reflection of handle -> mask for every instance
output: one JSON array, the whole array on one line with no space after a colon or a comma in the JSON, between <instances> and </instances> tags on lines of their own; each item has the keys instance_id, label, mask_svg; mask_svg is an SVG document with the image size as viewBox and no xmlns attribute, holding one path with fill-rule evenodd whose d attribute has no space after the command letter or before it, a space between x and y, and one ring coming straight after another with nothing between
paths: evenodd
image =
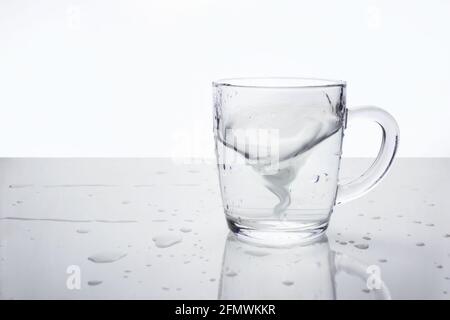
<instances>
[{"instance_id":1,"label":"reflection of handle","mask_svg":"<svg viewBox=\"0 0 450 320\"><path fill-rule=\"evenodd\" d=\"M367 266L360 262L341 253L335 253L335 259L336 273L342 271L355 276L366 282L366 286L374 293L377 300L390 300L391 296L389 290L381 278L381 274L380 270L378 266ZM372 271L377 270L377 273Z\"/></svg>"},{"instance_id":2,"label":"reflection of handle","mask_svg":"<svg viewBox=\"0 0 450 320\"><path fill-rule=\"evenodd\" d=\"M348 110L348 116L347 121L352 121L357 118L368 119L377 122L382 130L382 141L379 153L370 168L363 175L348 183L339 185L336 203L340 204L357 198L365 194L377 184L386 173L391 165L397 149L399 140L399 128L394 118L389 113L379 108L370 106L366 106Z\"/></svg>"}]
</instances>

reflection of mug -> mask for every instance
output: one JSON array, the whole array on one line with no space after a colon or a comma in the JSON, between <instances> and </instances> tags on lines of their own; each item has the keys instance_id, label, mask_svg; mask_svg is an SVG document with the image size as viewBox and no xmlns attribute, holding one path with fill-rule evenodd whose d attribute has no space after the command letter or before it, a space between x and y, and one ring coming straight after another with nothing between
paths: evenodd
<instances>
[{"instance_id":1,"label":"reflection of mug","mask_svg":"<svg viewBox=\"0 0 450 320\"><path fill-rule=\"evenodd\" d=\"M345 109L346 83L341 81L294 78L247 78L221 80L214 83L214 130L222 198L226 217L231 230L243 238L265 244L282 245L318 236L326 229L334 205L359 197L376 185L390 167L397 148L399 131L396 122L387 112L375 107L362 107L351 110ZM340 163L342 142L347 119L366 118L379 124L382 130L382 143L380 151L374 163L363 175L347 184L338 184L338 175Z\"/></svg>"},{"instance_id":2,"label":"reflection of mug","mask_svg":"<svg viewBox=\"0 0 450 320\"><path fill-rule=\"evenodd\" d=\"M258 247L238 240L235 234L230 233L227 239L224 254L219 292L219 299L314 299L336 299L336 292L335 277L338 272L343 271L351 275L356 276L365 282L365 287L373 293L376 299L390 299L390 293L382 280L377 266L366 266L362 263L345 255L331 251L326 236L319 238L312 244L300 246L292 246L288 248Z\"/></svg>"}]
</instances>

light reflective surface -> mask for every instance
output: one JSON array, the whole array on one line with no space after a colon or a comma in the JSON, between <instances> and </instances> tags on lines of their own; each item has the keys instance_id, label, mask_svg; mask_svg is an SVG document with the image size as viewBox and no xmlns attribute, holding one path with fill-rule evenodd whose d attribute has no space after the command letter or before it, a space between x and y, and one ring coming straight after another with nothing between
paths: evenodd
<instances>
[{"instance_id":1,"label":"light reflective surface","mask_svg":"<svg viewBox=\"0 0 450 320\"><path fill-rule=\"evenodd\" d=\"M7 299L98 299L102 298L133 299L238 299L242 298L301 299L410 299L427 298L450 299L450 200L447 194L450 189L450 159L398 159L386 179L367 196L335 208L326 238L308 246L278 250L251 246L234 240L226 226L220 197L215 164L184 164L167 159L0 159L0 299ZM365 169L370 160L344 159L341 178L352 178ZM385 292L367 289L375 284L369 280L372 270L379 270Z\"/></svg>"}]
</instances>

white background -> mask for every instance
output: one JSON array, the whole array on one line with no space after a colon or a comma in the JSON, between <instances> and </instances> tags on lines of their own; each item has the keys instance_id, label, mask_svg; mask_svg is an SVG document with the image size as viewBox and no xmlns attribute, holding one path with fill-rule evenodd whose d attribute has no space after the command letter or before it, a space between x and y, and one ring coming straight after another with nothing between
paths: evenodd
<instances>
[{"instance_id":1,"label":"white background","mask_svg":"<svg viewBox=\"0 0 450 320\"><path fill-rule=\"evenodd\" d=\"M186 156L213 156L210 81L217 78L239 76L308 76L347 80L348 105L373 104L385 108L397 118L401 129L400 156L427 157L450 156L450 0L405 1L346 0L340 1L237 0L215 1L211 0L109 1L94 0L76 1L48 0L44 1L0 0L0 156L171 156L175 154ZM363 123L348 130L344 152L348 156L371 156L376 152L379 134L374 127Z\"/></svg>"}]
</instances>

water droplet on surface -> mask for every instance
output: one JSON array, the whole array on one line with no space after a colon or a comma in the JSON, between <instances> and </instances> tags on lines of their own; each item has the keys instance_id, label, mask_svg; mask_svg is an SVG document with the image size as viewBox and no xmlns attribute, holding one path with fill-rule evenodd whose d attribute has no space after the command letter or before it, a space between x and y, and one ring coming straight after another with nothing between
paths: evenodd
<instances>
[{"instance_id":1,"label":"water droplet on surface","mask_svg":"<svg viewBox=\"0 0 450 320\"><path fill-rule=\"evenodd\" d=\"M369 248L369 245L367 244L356 244L353 246L359 249L364 250L365 250Z\"/></svg>"},{"instance_id":2,"label":"water droplet on surface","mask_svg":"<svg viewBox=\"0 0 450 320\"><path fill-rule=\"evenodd\" d=\"M181 228L180 227L180 231L184 233L188 233L192 231L192 229L185 227Z\"/></svg>"},{"instance_id":3,"label":"water droplet on surface","mask_svg":"<svg viewBox=\"0 0 450 320\"><path fill-rule=\"evenodd\" d=\"M122 204L125 205L132 203L129 201L122 201Z\"/></svg>"},{"instance_id":4,"label":"water droplet on surface","mask_svg":"<svg viewBox=\"0 0 450 320\"><path fill-rule=\"evenodd\" d=\"M103 283L103 281L97 280L90 280L92 281L88 281L88 285L91 286L95 286L99 285Z\"/></svg>"},{"instance_id":5,"label":"water droplet on surface","mask_svg":"<svg viewBox=\"0 0 450 320\"><path fill-rule=\"evenodd\" d=\"M381 263L385 263L389 260L385 259L379 259L378 261Z\"/></svg>"},{"instance_id":6,"label":"water droplet on surface","mask_svg":"<svg viewBox=\"0 0 450 320\"><path fill-rule=\"evenodd\" d=\"M169 291L171 289L167 287L162 287L162 290L167 291Z\"/></svg>"},{"instance_id":7,"label":"water droplet on surface","mask_svg":"<svg viewBox=\"0 0 450 320\"><path fill-rule=\"evenodd\" d=\"M416 242L416 246L423 247L421 246L425 246L425 243L421 242L417 243Z\"/></svg>"},{"instance_id":8,"label":"water droplet on surface","mask_svg":"<svg viewBox=\"0 0 450 320\"><path fill-rule=\"evenodd\" d=\"M269 253L263 251L253 250L247 250L245 251L244 252L244 253L250 255L250 256L259 257L263 257L269 255Z\"/></svg>"},{"instance_id":9,"label":"water droplet on surface","mask_svg":"<svg viewBox=\"0 0 450 320\"><path fill-rule=\"evenodd\" d=\"M423 224L421 223L423 222L419 221L415 220L417 221L413 221L413 223L418 224Z\"/></svg>"},{"instance_id":10,"label":"water droplet on surface","mask_svg":"<svg viewBox=\"0 0 450 320\"><path fill-rule=\"evenodd\" d=\"M319 182L320 178L320 176L319 175L315 175L314 177L313 175L312 182L315 183Z\"/></svg>"},{"instance_id":11,"label":"water droplet on surface","mask_svg":"<svg viewBox=\"0 0 450 320\"><path fill-rule=\"evenodd\" d=\"M370 290L368 289L362 289L362 292L366 293L370 293Z\"/></svg>"},{"instance_id":12,"label":"water droplet on surface","mask_svg":"<svg viewBox=\"0 0 450 320\"><path fill-rule=\"evenodd\" d=\"M234 277L238 275L237 273L233 271L230 271L225 274L227 277Z\"/></svg>"},{"instance_id":13,"label":"water droplet on surface","mask_svg":"<svg viewBox=\"0 0 450 320\"><path fill-rule=\"evenodd\" d=\"M152 239L157 247L160 248L165 248L170 247L182 241L182 237L178 235L170 234L162 234L164 235L160 235L153 238Z\"/></svg>"},{"instance_id":14,"label":"water droplet on surface","mask_svg":"<svg viewBox=\"0 0 450 320\"><path fill-rule=\"evenodd\" d=\"M87 258L89 260L95 263L111 263L119 260L125 257L128 254L121 252L112 251L110 252L106 252L98 253Z\"/></svg>"},{"instance_id":15,"label":"water droplet on surface","mask_svg":"<svg viewBox=\"0 0 450 320\"><path fill-rule=\"evenodd\" d=\"M291 286L295 283L293 281L285 280L287 281L283 281L282 284L286 286Z\"/></svg>"},{"instance_id":16,"label":"water droplet on surface","mask_svg":"<svg viewBox=\"0 0 450 320\"><path fill-rule=\"evenodd\" d=\"M362 237L362 239L369 241L371 240L371 238L367 236L363 236L365 237Z\"/></svg>"},{"instance_id":17,"label":"water droplet on surface","mask_svg":"<svg viewBox=\"0 0 450 320\"><path fill-rule=\"evenodd\" d=\"M436 268L441 269L444 267L441 265L437 265Z\"/></svg>"},{"instance_id":18,"label":"water droplet on surface","mask_svg":"<svg viewBox=\"0 0 450 320\"><path fill-rule=\"evenodd\" d=\"M450 238L450 234L445 234L444 237L446 238Z\"/></svg>"},{"instance_id":19,"label":"water droplet on surface","mask_svg":"<svg viewBox=\"0 0 450 320\"><path fill-rule=\"evenodd\" d=\"M340 241L339 244L343 245L347 245L347 242L343 241Z\"/></svg>"},{"instance_id":20,"label":"water droplet on surface","mask_svg":"<svg viewBox=\"0 0 450 320\"><path fill-rule=\"evenodd\" d=\"M90 232L90 230L88 229L77 229L76 232L80 234L86 234Z\"/></svg>"},{"instance_id":21,"label":"water droplet on surface","mask_svg":"<svg viewBox=\"0 0 450 320\"><path fill-rule=\"evenodd\" d=\"M432 227L435 225L432 223L428 223L430 224L426 224L426 226Z\"/></svg>"},{"instance_id":22,"label":"water droplet on surface","mask_svg":"<svg viewBox=\"0 0 450 320\"><path fill-rule=\"evenodd\" d=\"M210 282L214 282L217 280L214 278L210 278L209 280Z\"/></svg>"},{"instance_id":23,"label":"water droplet on surface","mask_svg":"<svg viewBox=\"0 0 450 320\"><path fill-rule=\"evenodd\" d=\"M380 216L376 216L371 218L374 220L379 220L382 218Z\"/></svg>"},{"instance_id":24,"label":"water droplet on surface","mask_svg":"<svg viewBox=\"0 0 450 320\"><path fill-rule=\"evenodd\" d=\"M20 188L26 188L33 187L33 185L31 184L11 184L13 185L9 185L9 188L13 189Z\"/></svg>"}]
</instances>

